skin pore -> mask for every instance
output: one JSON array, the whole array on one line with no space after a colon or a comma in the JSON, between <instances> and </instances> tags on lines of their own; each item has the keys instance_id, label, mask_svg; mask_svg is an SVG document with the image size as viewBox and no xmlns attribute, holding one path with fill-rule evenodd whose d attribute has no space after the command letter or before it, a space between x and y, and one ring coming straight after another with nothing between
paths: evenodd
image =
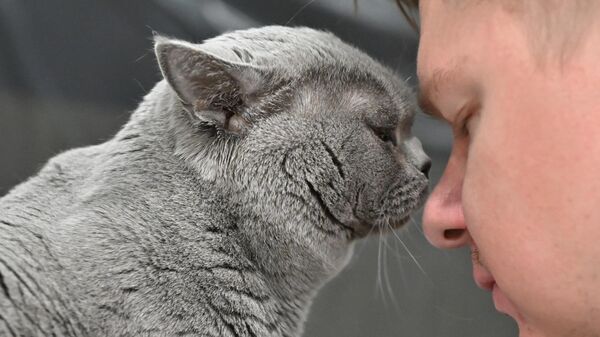
<instances>
[{"instance_id":1,"label":"skin pore","mask_svg":"<svg viewBox=\"0 0 600 337\"><path fill-rule=\"evenodd\" d=\"M458 7L453 1L426 0L420 2L421 34L417 69L421 88L421 103L426 111L447 121L454 130L453 150L443 176L426 203L423 221L425 233L431 243L440 248L470 247L474 254L474 279L480 287L491 290L496 308L512 317L518 322L521 337L600 337L600 180L598 176L600 161L600 27L594 23L587 26L566 59L548 51L546 58L532 41L531 27L523 23L522 17L497 1L475 1Z\"/></svg>"}]
</instances>

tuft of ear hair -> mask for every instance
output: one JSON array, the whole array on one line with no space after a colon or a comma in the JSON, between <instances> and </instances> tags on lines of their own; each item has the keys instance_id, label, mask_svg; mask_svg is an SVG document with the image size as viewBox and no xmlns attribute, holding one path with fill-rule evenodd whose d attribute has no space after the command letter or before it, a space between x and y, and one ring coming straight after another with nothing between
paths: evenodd
<instances>
[{"instance_id":1,"label":"tuft of ear hair","mask_svg":"<svg viewBox=\"0 0 600 337\"><path fill-rule=\"evenodd\" d=\"M263 78L259 69L249 64L230 61L211 52L202 49L202 45L195 45L182 41L155 36L155 53L163 76L174 90L186 109L201 122L211 125L235 134L243 134L250 126L249 121L243 115L246 99L260 88Z\"/></svg>"}]
</instances>

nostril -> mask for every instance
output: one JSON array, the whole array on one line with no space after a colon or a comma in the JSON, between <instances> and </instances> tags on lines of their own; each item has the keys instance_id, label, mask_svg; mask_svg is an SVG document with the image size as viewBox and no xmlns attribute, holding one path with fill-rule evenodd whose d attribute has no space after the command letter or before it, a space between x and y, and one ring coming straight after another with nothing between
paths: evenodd
<instances>
[{"instance_id":1,"label":"nostril","mask_svg":"<svg viewBox=\"0 0 600 337\"><path fill-rule=\"evenodd\" d=\"M446 231L445 229L443 234L445 239L450 240L456 240L461 238L465 232L465 229L447 229Z\"/></svg>"},{"instance_id":2,"label":"nostril","mask_svg":"<svg viewBox=\"0 0 600 337\"><path fill-rule=\"evenodd\" d=\"M429 174L432 164L431 160L427 160L421 164L420 171L428 178L429 178Z\"/></svg>"}]
</instances>

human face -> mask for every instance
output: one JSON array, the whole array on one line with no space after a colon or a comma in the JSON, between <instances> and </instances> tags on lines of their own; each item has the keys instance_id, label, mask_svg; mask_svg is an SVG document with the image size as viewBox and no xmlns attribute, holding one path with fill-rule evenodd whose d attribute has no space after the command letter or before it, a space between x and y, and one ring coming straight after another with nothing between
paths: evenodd
<instances>
[{"instance_id":1,"label":"human face","mask_svg":"<svg viewBox=\"0 0 600 337\"><path fill-rule=\"evenodd\" d=\"M418 72L424 109L446 120L454 130L453 149L444 173L425 206L423 221L425 234L431 243L441 249L468 246L474 251L474 279L480 287L491 290L496 308L517 320L521 337L545 337L600 336L600 122L600 49L599 26L584 38L571 58L561 61L549 59L542 61L532 48L532 40L519 16L496 1L455 2L451 1L421 0L421 36L418 59Z\"/></svg>"}]
</instances>

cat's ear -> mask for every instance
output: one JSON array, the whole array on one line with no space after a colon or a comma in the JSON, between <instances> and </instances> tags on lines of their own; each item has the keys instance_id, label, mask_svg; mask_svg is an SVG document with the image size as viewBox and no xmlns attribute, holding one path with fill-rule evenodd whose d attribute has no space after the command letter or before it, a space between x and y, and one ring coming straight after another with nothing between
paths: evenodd
<instances>
[{"instance_id":1,"label":"cat's ear","mask_svg":"<svg viewBox=\"0 0 600 337\"><path fill-rule=\"evenodd\" d=\"M201 121L218 127L233 133L242 134L251 124L242 114L245 104L245 99L254 93L261 87L262 78L260 70L248 64L230 61L208 51L203 50L201 45L195 45L181 41L169 39L162 37L155 37L155 52L163 76L172 87L186 107Z\"/></svg>"}]
</instances>

